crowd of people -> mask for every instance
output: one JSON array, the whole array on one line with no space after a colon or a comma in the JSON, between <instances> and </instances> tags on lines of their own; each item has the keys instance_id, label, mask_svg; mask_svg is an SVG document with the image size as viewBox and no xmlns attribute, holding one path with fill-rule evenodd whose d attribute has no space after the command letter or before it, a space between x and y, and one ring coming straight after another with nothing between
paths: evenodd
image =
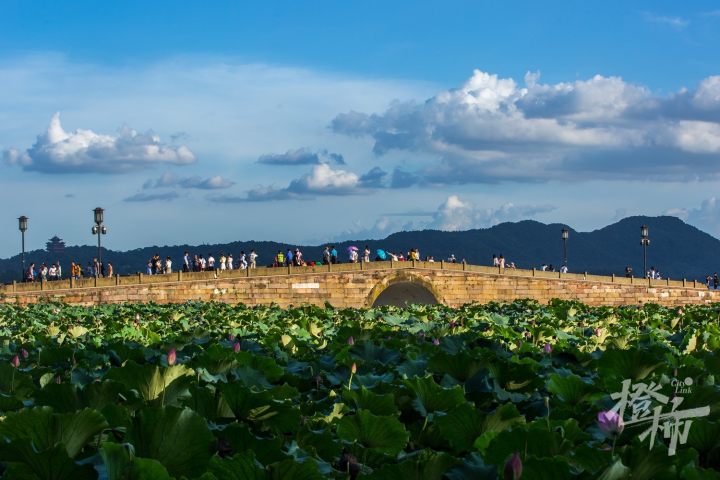
<instances>
[{"instance_id":1,"label":"crowd of people","mask_svg":"<svg viewBox=\"0 0 720 480\"><path fill-rule=\"evenodd\" d=\"M717 290L720 288L720 279L717 272L712 275L708 275L706 278L706 285L708 289L712 289Z\"/></svg>"},{"instance_id":2,"label":"crowd of people","mask_svg":"<svg viewBox=\"0 0 720 480\"><path fill-rule=\"evenodd\" d=\"M256 268L257 264L258 255L254 249L247 254L242 250L236 260L232 254L219 253L217 259L211 252L205 256L202 254L195 254L191 255L188 251L184 252L181 265L180 270L184 272L195 272L221 270L228 270ZM149 275L168 274L173 273L173 260L169 255L163 259L157 254L147 261L145 273Z\"/></svg>"},{"instance_id":3,"label":"crowd of people","mask_svg":"<svg viewBox=\"0 0 720 480\"><path fill-rule=\"evenodd\" d=\"M25 269L23 281L27 282L46 281L55 281L64 279L61 263L58 261L49 265L43 263L36 268L36 264L33 262ZM71 261L69 276L74 279L80 279L84 277L110 277L114 275L112 262L103 263L96 258L92 262L88 262L84 270L80 262Z\"/></svg>"},{"instance_id":4,"label":"crowd of people","mask_svg":"<svg viewBox=\"0 0 720 480\"><path fill-rule=\"evenodd\" d=\"M394 252L379 248L373 251L366 245L362 251L354 246L348 246L342 256L335 245L328 245L323 248L321 258L313 260L306 260L300 248L289 248L285 251L279 250L267 267L308 266L334 264L346 262L351 263L378 261L420 261L435 262L435 258L431 256L422 257L419 248L412 248L405 252ZM191 254L187 251L184 252L180 269L184 272L195 272L221 270L252 269L257 268L259 256L254 249L247 253L243 250L236 258L230 253L221 252L216 256L209 252L206 257L202 254ZM78 262L71 262L69 275L76 280L85 277L110 277L114 275L112 262L104 263L95 258L84 267ZM64 278L60 261L48 265L44 263L37 267L35 263L31 263L24 272L24 281L28 282L60 280ZM147 261L145 275L171 274L178 269L169 255L164 258L157 254ZM515 269L515 262L507 261L502 253L492 255L491 263L493 267ZM564 263L557 271L552 264L542 263L538 270L567 273L569 268ZM706 276L706 284L709 289L720 289L718 274ZM646 272L645 277L651 279L663 279L660 271L653 266ZM466 263L465 258L459 261L453 253L444 260L449 263ZM625 270L625 277L633 277L633 269L628 265Z\"/></svg>"},{"instance_id":5,"label":"crowd of people","mask_svg":"<svg viewBox=\"0 0 720 480\"><path fill-rule=\"evenodd\" d=\"M664 279L659 270L655 266L651 266L651 268L645 272L645 278L649 279L658 280ZM627 265L625 269L625 277L630 278L634 276L632 266Z\"/></svg>"}]
</instances>

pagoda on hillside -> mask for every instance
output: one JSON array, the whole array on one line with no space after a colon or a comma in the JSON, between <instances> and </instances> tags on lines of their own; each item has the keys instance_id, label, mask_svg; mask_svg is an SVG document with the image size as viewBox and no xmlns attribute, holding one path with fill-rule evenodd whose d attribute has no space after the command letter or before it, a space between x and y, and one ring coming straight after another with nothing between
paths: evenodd
<instances>
[{"instance_id":1,"label":"pagoda on hillside","mask_svg":"<svg viewBox=\"0 0 720 480\"><path fill-rule=\"evenodd\" d=\"M46 248L49 253L55 254L59 254L64 252L65 248L65 242L57 236L53 236L46 244Z\"/></svg>"}]
</instances>

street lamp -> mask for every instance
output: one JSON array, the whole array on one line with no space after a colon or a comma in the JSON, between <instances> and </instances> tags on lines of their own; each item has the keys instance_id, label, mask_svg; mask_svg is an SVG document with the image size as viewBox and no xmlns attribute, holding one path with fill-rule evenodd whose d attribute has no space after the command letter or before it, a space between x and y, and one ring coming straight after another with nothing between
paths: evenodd
<instances>
[{"instance_id":1,"label":"street lamp","mask_svg":"<svg viewBox=\"0 0 720 480\"><path fill-rule=\"evenodd\" d=\"M643 255L644 275L647 275L647 248L650 243L648 226L642 224L641 229L641 244L643 247Z\"/></svg>"},{"instance_id":2,"label":"street lamp","mask_svg":"<svg viewBox=\"0 0 720 480\"><path fill-rule=\"evenodd\" d=\"M567 258L567 243L569 236L569 229L565 228L564 227L561 231L561 237L563 241L563 264L566 268L568 263Z\"/></svg>"},{"instance_id":3,"label":"street lamp","mask_svg":"<svg viewBox=\"0 0 720 480\"><path fill-rule=\"evenodd\" d=\"M23 280L25 275L25 232L28 227L28 217L24 216L18 217L19 225L19 230L21 231L22 243L22 255L21 253L22 271L21 280Z\"/></svg>"},{"instance_id":4,"label":"street lamp","mask_svg":"<svg viewBox=\"0 0 720 480\"><path fill-rule=\"evenodd\" d=\"M93 210L94 214L94 220L96 225L92 227L92 234L97 235L98 239L98 261L95 273L96 277L100 276L101 272L100 270L102 265L101 252L101 235L107 234L107 228L103 225L104 217L104 209L98 207Z\"/></svg>"}]
</instances>

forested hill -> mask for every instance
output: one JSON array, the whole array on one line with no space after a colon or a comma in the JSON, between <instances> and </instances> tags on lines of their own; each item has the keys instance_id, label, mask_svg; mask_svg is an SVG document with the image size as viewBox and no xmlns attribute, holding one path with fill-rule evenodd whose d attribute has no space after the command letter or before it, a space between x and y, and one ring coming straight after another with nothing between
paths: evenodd
<instances>
[{"instance_id":1,"label":"forested hill","mask_svg":"<svg viewBox=\"0 0 720 480\"><path fill-rule=\"evenodd\" d=\"M648 265L655 265L663 275L678 279L700 279L720 269L720 241L675 217L662 216L658 217L630 217L598 230L590 232L577 232L571 229L568 244L569 269L575 272L586 271L599 274L622 274L626 265L632 265L638 276L642 269L642 248L640 244L640 225L649 225L651 244L648 250ZM561 224L545 224L531 220L497 225L491 228L454 232L430 230L395 233L382 240L355 240L335 243L343 261L347 246L356 245L362 250L366 244L373 250L380 248L395 252L406 252L411 248L419 248L423 258L429 255L439 260L454 254L459 261L463 258L474 264L490 264L492 254L502 254L520 268L539 267L543 263L559 266L562 262ZM103 259L112 262L116 273L125 274L144 271L147 260L154 254L173 257L176 267L180 265L183 251L206 255L210 253L231 252L237 257L240 252L255 249L259 255L259 265L269 264L276 252L296 245L265 241L243 241L226 244L202 245L153 246L127 251L103 251ZM25 258L36 263L61 261L66 276L71 260L81 261L83 265L96 256L97 249L91 246L67 247L63 254L53 254L40 250L28 252ZM18 256L0 260L0 279L5 282L20 278L20 260ZM322 246L300 246L306 260L321 259Z\"/></svg>"}]
</instances>

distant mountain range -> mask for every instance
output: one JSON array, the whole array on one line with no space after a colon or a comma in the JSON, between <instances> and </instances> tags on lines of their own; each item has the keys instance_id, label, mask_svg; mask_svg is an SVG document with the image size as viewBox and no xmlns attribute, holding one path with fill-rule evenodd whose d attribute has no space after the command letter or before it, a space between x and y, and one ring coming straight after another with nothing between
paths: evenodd
<instances>
[{"instance_id":1,"label":"distant mountain range","mask_svg":"<svg viewBox=\"0 0 720 480\"><path fill-rule=\"evenodd\" d=\"M655 266L666 277L677 279L702 279L720 269L720 240L674 217L667 216L653 217L634 216L592 232L580 232L570 229L568 248L569 269L572 273L585 271L600 274L624 274L625 266L632 265L637 277L641 275L643 265L642 248L640 242L640 225L649 225L651 244L648 250L648 267ZM471 264L491 264L492 254L501 254L520 268L538 268L544 263L561 266L563 253L561 235L562 224L545 224L535 221L528 220L512 223L503 223L489 228L455 232L428 230L395 233L382 240L356 240L335 243L342 260L346 259L346 247L356 245L362 250L366 244L374 251L381 248L394 252L406 252L411 248L419 248L423 258L429 255L439 260L454 254L459 261L464 258ZM247 252L254 248L259 255L258 265L270 264L275 253L297 245L267 241L240 241L226 244L200 245L153 246L122 252L103 249L103 260L112 262L116 273L127 274L144 271L148 259L155 254L172 257L176 267L180 266L184 250L205 255L232 252L236 259L241 250ZM66 277L71 260L80 261L84 266L97 255L97 248L92 246L66 247L62 254L50 254L42 249L25 253L27 260L39 264L60 261ZM11 258L0 260L0 281L7 282L20 278L20 254ZM306 260L321 259L323 246L300 246Z\"/></svg>"}]
</instances>

